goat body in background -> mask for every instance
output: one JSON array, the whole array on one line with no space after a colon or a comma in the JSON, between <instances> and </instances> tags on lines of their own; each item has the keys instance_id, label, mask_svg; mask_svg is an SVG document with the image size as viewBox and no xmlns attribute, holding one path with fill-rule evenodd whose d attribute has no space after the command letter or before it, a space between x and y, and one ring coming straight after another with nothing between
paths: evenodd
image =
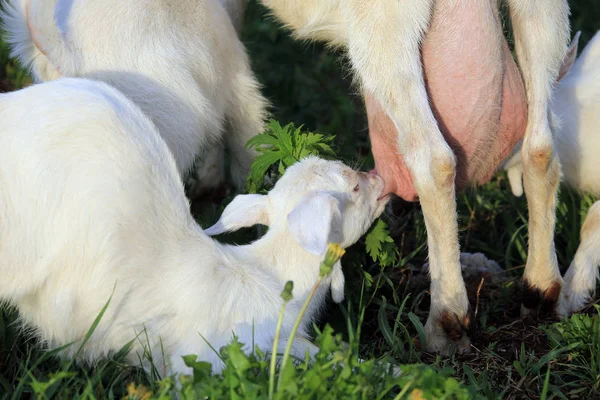
<instances>
[{"instance_id":1,"label":"goat body in background","mask_svg":"<svg viewBox=\"0 0 600 400\"><path fill-rule=\"evenodd\" d=\"M245 148L246 141L263 130L266 102L259 90L244 48L226 11L217 0L186 1L178 0L145 1L141 0L7 0L3 22L13 54L26 66L31 68L35 81L40 82L55 79L60 76L84 77L105 82L117 88L137 104L154 122L173 154L180 174L185 176L198 160L195 178L198 182L191 194L196 196L225 182L224 145L231 151L231 172L233 183L242 188L255 152ZM234 0L227 0L228 7L244 5Z\"/></svg>"},{"instance_id":2,"label":"goat body in background","mask_svg":"<svg viewBox=\"0 0 600 400\"><path fill-rule=\"evenodd\" d=\"M242 343L270 351L282 302L280 294L288 279L294 282L293 300L287 306L282 327L281 346L285 345L300 309L319 276L320 265L329 241L347 247L359 239L383 210L389 196L380 198L384 185L380 176L355 171L341 163L310 157L290 167L267 195L242 195L235 198L216 225L206 231L213 234L263 223L270 230L256 242L243 246L223 245L211 239L193 220L175 161L162 138L145 113L125 96L105 83L77 78L62 78L0 96L0 147L3 151L0 176L0 300L16 306L20 315L50 348L81 340L110 297L108 308L85 346L82 357L91 360L116 352L137 336L129 356L130 363L137 363L146 345L156 365L167 365L165 373L188 372L180 356L196 354L219 370L223 364L208 344L218 349L236 335ZM328 279L324 279L300 328L300 338L294 342L294 355L301 357L316 350L304 337L331 284L336 302L343 300L343 276L339 262ZM72 356L78 348L77 343L65 351Z\"/></svg>"}]
</instances>

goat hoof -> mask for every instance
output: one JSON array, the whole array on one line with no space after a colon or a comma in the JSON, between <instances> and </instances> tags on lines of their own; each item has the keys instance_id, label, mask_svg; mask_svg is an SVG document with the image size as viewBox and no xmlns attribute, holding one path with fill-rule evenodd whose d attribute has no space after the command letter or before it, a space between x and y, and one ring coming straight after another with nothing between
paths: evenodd
<instances>
[{"instance_id":1,"label":"goat hoof","mask_svg":"<svg viewBox=\"0 0 600 400\"><path fill-rule=\"evenodd\" d=\"M555 315L555 311L561 292L562 285L561 281L557 280L551 283L548 287L544 289L537 287L526 279L523 281L523 294L521 310L521 318L526 319L546 318Z\"/></svg>"},{"instance_id":2,"label":"goat hoof","mask_svg":"<svg viewBox=\"0 0 600 400\"><path fill-rule=\"evenodd\" d=\"M425 331L427 343L426 347L427 351L432 352L439 353L443 355L449 355L455 352L462 354L467 354L471 351L470 340L467 334L471 323L471 314L470 310L462 317L452 311L444 311L437 314L437 317L430 317L425 326Z\"/></svg>"}]
</instances>

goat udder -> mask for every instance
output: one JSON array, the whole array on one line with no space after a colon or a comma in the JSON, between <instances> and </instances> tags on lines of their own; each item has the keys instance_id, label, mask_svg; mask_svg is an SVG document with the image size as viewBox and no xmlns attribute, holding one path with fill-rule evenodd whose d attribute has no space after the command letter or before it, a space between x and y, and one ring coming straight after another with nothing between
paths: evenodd
<instances>
[{"instance_id":1,"label":"goat udder","mask_svg":"<svg viewBox=\"0 0 600 400\"><path fill-rule=\"evenodd\" d=\"M527 108L524 85L519 71L503 36L501 27L492 4L485 2L450 2L438 1L431 26L424 40L422 51L424 76L431 106L442 134L456 155L456 185L458 191L471 184L482 184L489 180L498 167L522 137L526 128ZM392 192L409 201L418 200L412 177L398 149L398 135L394 125L373 96L367 95L365 99L372 147L377 171L385 180L387 193Z\"/></svg>"}]
</instances>

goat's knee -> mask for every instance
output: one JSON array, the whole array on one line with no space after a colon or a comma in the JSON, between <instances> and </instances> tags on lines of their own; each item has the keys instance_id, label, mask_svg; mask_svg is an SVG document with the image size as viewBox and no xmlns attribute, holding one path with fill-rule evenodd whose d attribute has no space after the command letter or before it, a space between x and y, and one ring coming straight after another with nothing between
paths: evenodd
<instances>
[{"instance_id":1,"label":"goat's knee","mask_svg":"<svg viewBox=\"0 0 600 400\"><path fill-rule=\"evenodd\" d=\"M530 183L545 183L550 187L554 187L558 186L560 179L560 165L558 159L551 144L544 144L546 145L537 146L523 149L524 155L523 153L524 180L528 180Z\"/></svg>"},{"instance_id":2,"label":"goat's knee","mask_svg":"<svg viewBox=\"0 0 600 400\"><path fill-rule=\"evenodd\" d=\"M554 150L552 144L545 144L540 146L530 147L524 149L525 153L523 159L525 165L536 170L541 172L546 171L550 168L552 162L554 157Z\"/></svg>"},{"instance_id":3,"label":"goat's knee","mask_svg":"<svg viewBox=\"0 0 600 400\"><path fill-rule=\"evenodd\" d=\"M454 181L456 173L456 161L454 156L450 153L451 154L445 154L441 156L434 157L432 161L433 177L435 181L437 187L446 189L450 188L454 185Z\"/></svg>"},{"instance_id":4,"label":"goat's knee","mask_svg":"<svg viewBox=\"0 0 600 400\"><path fill-rule=\"evenodd\" d=\"M430 155L427 161L427 155L420 155L416 157L416 163L422 165L416 165L412 168L413 178L417 192L421 198L428 195L434 195L441 191L446 192L454 187L454 183L456 172L456 161L452 152L449 150L446 152L441 152L435 155Z\"/></svg>"}]
</instances>

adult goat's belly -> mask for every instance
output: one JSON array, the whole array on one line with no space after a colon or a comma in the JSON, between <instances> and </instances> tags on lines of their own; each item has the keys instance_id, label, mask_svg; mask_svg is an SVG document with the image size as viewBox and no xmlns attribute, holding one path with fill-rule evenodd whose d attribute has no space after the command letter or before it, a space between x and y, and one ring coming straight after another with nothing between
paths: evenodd
<instances>
[{"instance_id":1,"label":"adult goat's belly","mask_svg":"<svg viewBox=\"0 0 600 400\"><path fill-rule=\"evenodd\" d=\"M461 189L468 185L485 183L522 137L526 127L527 109L525 91L520 73L505 41L495 8L495 1L470 1L438 0L430 28L426 35L422 48L423 67L430 104L442 133L455 154L457 161L456 188ZM393 192L407 200L417 200L411 175L398 152L396 131L391 121L372 97L368 96L366 100L372 146L377 170L386 182L386 192Z\"/></svg>"}]
</instances>

